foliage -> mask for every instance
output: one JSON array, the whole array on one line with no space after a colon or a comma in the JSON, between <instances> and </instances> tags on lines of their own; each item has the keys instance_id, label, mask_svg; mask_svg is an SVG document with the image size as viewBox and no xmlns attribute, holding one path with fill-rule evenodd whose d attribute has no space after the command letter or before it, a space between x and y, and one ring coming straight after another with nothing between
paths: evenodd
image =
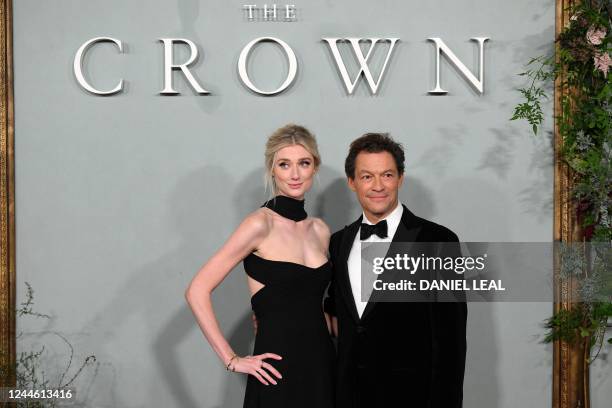
<instances>
[{"instance_id":1,"label":"foliage","mask_svg":"<svg viewBox=\"0 0 612 408\"><path fill-rule=\"evenodd\" d=\"M604 343L606 329L608 319L612 317L612 303L597 302L590 304L583 304L582 307L576 307L561 310L545 321L544 327L548 330L542 342L548 343L557 340L563 340L570 343L576 343L584 339L586 339L590 348L590 356L589 363L595 360L598 356ZM607 339L607 344L612 344L612 337Z\"/></svg>"},{"instance_id":2,"label":"foliage","mask_svg":"<svg viewBox=\"0 0 612 408\"><path fill-rule=\"evenodd\" d=\"M525 101L516 106L511 120L524 119L529 123L536 135L544 119L541 103L547 96L546 85L557 78L561 87L572 90L561 99L561 115L556 117L563 142L562 157L573 171L574 179L573 197L576 201L578 214L587 240L608 241L612 238L611 220L612 150L612 86L607 76L612 63L610 59L612 48L610 12L603 2L585 2L571 9L570 23L557 37L558 49L557 56L539 56L528 61L526 72L519 74L531 78L530 87L518 89Z\"/></svg>"},{"instance_id":3,"label":"foliage","mask_svg":"<svg viewBox=\"0 0 612 408\"><path fill-rule=\"evenodd\" d=\"M527 70L520 74L531 79L529 87L518 89L524 100L516 106L511 120L524 119L531 125L533 133L537 134L544 119L541 101L547 97L547 86L556 80L559 87L565 91L561 100L561 113L556 118L562 142L561 157L571 170L572 178L572 199L576 209L576 216L582 228L584 240L609 244L612 239L611 217L612 187L612 87L607 76L612 66L612 32L610 2L605 0L585 0L569 9L570 21L557 37L557 56L541 56L531 59L527 65ZM603 343L607 320L611 316L612 304L610 298L603 301L583 296L582 301L569 310L562 310L547 320L544 326L548 329L544 342L563 340L573 342L588 338L596 357ZM592 276L588 276L588 267L579 269L583 274L581 284L583 291L597 289ZM597 284L610 286L609 280L599 280ZM603 269L610 268L608 262Z\"/></svg>"},{"instance_id":4,"label":"foliage","mask_svg":"<svg viewBox=\"0 0 612 408\"><path fill-rule=\"evenodd\" d=\"M52 373L58 378L54 382L49 378L45 372L44 366L45 348L43 344L38 350L28 351L22 351L18 353L15 365L8 367L0 367L0 375L6 376L12 373L16 379L16 389L31 389L35 390L46 389L65 389L72 386L85 367L92 365L96 362L96 357L93 355L86 357L73 374L68 378L68 374L73 364L74 354L74 349L70 342L62 335L54 331L53 334L59 337L66 345L70 351L69 357L64 369L58 373ZM26 299L16 311L16 317L28 316L50 320L51 316L33 311L33 297L34 291L29 283L25 282L27 288ZM18 408L24 407L35 408L39 408L56 407L59 400L48 400L20 402L13 405ZM22 332L15 337L19 339L23 336ZM54 372L56 367L50 367Z\"/></svg>"},{"instance_id":5,"label":"foliage","mask_svg":"<svg viewBox=\"0 0 612 408\"><path fill-rule=\"evenodd\" d=\"M589 362L594 360L599 354L604 343L608 319L612 317L612 303L609 301L612 295L612 247L611 243L594 242L584 243L564 243L559 245L558 250L560 254L560 279L571 280L573 289L572 298L578 301L571 309L562 309L545 322L546 334L543 341L547 343L557 340L564 340L571 343L586 341L589 347L590 355ZM612 337L606 341L612 345Z\"/></svg>"},{"instance_id":6,"label":"foliage","mask_svg":"<svg viewBox=\"0 0 612 408\"><path fill-rule=\"evenodd\" d=\"M551 57L540 56L531 59L527 64L528 70L518 75L523 76L527 76L531 78L531 82L529 88L520 88L519 91L526 101L516 106L511 120L524 119L532 126L533 133L537 134L538 130L544 119L543 110L541 104L542 99L549 98L541 84L555 79L555 71L549 68L554 65L554 59ZM538 68L529 68L535 65Z\"/></svg>"}]
</instances>

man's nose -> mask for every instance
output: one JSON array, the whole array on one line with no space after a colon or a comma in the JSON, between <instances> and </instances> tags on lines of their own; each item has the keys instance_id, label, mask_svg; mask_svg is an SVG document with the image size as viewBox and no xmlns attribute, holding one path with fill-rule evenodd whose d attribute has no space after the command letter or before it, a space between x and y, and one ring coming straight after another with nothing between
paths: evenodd
<instances>
[{"instance_id":1,"label":"man's nose","mask_svg":"<svg viewBox=\"0 0 612 408\"><path fill-rule=\"evenodd\" d=\"M380 178L376 177L375 176L374 181L372 188L373 190L380 191L384 190L384 185L381 180Z\"/></svg>"}]
</instances>

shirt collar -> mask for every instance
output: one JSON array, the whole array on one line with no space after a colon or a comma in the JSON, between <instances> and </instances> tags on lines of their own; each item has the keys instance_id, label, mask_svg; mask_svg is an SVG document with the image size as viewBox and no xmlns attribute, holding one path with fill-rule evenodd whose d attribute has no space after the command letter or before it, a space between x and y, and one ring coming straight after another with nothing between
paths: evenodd
<instances>
[{"instance_id":1,"label":"shirt collar","mask_svg":"<svg viewBox=\"0 0 612 408\"><path fill-rule=\"evenodd\" d=\"M394 227L393 229L396 229L400 222L402 217L403 209L402 203L398 199L398 203L396 208L384 218L379 221L386 220L389 228ZM362 222L368 224L373 225L368 219L364 213L362 213Z\"/></svg>"}]
</instances>

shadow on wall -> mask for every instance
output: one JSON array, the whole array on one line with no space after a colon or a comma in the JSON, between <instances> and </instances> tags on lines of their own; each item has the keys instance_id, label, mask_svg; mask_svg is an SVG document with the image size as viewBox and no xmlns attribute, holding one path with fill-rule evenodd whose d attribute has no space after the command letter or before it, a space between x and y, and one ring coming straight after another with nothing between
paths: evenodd
<instances>
[{"instance_id":1,"label":"shadow on wall","mask_svg":"<svg viewBox=\"0 0 612 408\"><path fill-rule=\"evenodd\" d=\"M319 178L321 182L321 188L316 188L314 192L316 193L315 199L311 206L311 211L314 216L322 218L328 225L332 233L338 231L354 221L361 210L353 192L348 187L346 177L341 173L326 166L321 166L319 173Z\"/></svg>"},{"instance_id":2,"label":"shadow on wall","mask_svg":"<svg viewBox=\"0 0 612 408\"><path fill-rule=\"evenodd\" d=\"M437 177L442 177L446 176L448 172L455 168L453 161L465 149L471 134L473 131L463 124L458 124L451 126L446 126L436 129L436 133L432 135L432 145L422 152L417 159L409 163L405 173L410 176L410 171L414 169L424 169L427 173Z\"/></svg>"},{"instance_id":3,"label":"shadow on wall","mask_svg":"<svg viewBox=\"0 0 612 408\"><path fill-rule=\"evenodd\" d=\"M531 157L529 167L530 173L537 175L532 183L520 191L519 197L524 213L537 217L538 221L543 222L548 219L554 210L553 192L554 170L554 135L551 130L533 140L534 148L531 153Z\"/></svg>"},{"instance_id":4,"label":"shadow on wall","mask_svg":"<svg viewBox=\"0 0 612 408\"><path fill-rule=\"evenodd\" d=\"M498 347L500 343L495 329L493 303L468 303L466 367L464 381L464 397L463 406L468 407L484 407L493 408L498 407L501 397L500 393L499 352Z\"/></svg>"},{"instance_id":5,"label":"shadow on wall","mask_svg":"<svg viewBox=\"0 0 612 408\"><path fill-rule=\"evenodd\" d=\"M186 38L194 42L198 50L198 58L190 68L190 72L195 76L197 82L210 93L205 97L199 97L195 98L201 110L208 114L213 113L222 106L223 100L221 93L217 91L216 86L208 81L204 81L198 74L202 65L207 57L205 51L202 47L203 42L198 33L197 24L200 17L200 0L177 0L176 6L179 19L182 26L180 30L176 32L181 34L177 37ZM174 87L180 92L189 95L199 95L183 80L175 80ZM159 72L159 83L162 83L164 75L160 65Z\"/></svg>"},{"instance_id":6,"label":"shadow on wall","mask_svg":"<svg viewBox=\"0 0 612 408\"><path fill-rule=\"evenodd\" d=\"M175 246L135 270L126 270L121 289L111 293L105 307L93 316L83 329L99 342L101 360L107 360L111 364L128 363L132 366L140 364L139 358L146 358L142 365L153 364L158 374L143 378L151 396L161 387L176 407L197 408L202 406L202 394L189 387L189 372L181 365L186 359L182 352L186 339L193 330L200 330L183 296L189 282L201 265L222 243L219 237L227 237L239 221L240 205L244 202L257 202L253 196L243 195L239 201L233 194L237 191L233 178L221 167L207 166L183 177L167 195L167 213L165 218L169 225L170 234L177 233L179 238ZM216 315L222 326L234 324L227 337L237 353L248 354L252 333L251 316L248 312L248 292L241 265L229 275L213 294ZM130 402L118 396L127 394L125 382L121 378L133 378L135 373L125 366L124 370L118 373L119 380L112 383L104 398L112 401L111 407L125 405ZM242 399L241 382L231 381L232 389L227 389L224 406L240 406L233 398ZM209 347L202 335L199 346L186 361L194 361L192 368L202 361L204 347ZM218 361L205 361L205 367L215 366L214 374L204 368L201 378L210 379L211 375L226 376ZM136 344L128 355L115 346L122 341ZM153 337L143 336L142 327ZM217 358L209 349L206 353ZM137 321L136 325L127 323Z\"/></svg>"},{"instance_id":7,"label":"shadow on wall","mask_svg":"<svg viewBox=\"0 0 612 408\"><path fill-rule=\"evenodd\" d=\"M424 218L429 220L436 216L436 206L430 189L425 186L422 182L415 178L409 176L405 174L403 184L399 194L399 200L414 214L419 217Z\"/></svg>"}]
</instances>

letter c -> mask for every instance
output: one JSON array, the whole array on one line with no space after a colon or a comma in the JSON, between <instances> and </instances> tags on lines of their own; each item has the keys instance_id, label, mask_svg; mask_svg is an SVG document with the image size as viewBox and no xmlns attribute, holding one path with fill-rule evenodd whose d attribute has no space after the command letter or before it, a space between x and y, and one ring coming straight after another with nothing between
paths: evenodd
<instances>
[{"instance_id":1,"label":"letter c","mask_svg":"<svg viewBox=\"0 0 612 408\"><path fill-rule=\"evenodd\" d=\"M81 87L90 92L97 95L111 95L122 91L123 87L123 79L121 79L116 87L108 91L101 91L90 85L84 77L82 70L83 61L82 60L86 51L95 44L101 42L111 42L117 45L120 53L122 53L122 45L121 41L110 37L96 37L85 42L78 50L75 56L73 66L74 74Z\"/></svg>"}]
</instances>

